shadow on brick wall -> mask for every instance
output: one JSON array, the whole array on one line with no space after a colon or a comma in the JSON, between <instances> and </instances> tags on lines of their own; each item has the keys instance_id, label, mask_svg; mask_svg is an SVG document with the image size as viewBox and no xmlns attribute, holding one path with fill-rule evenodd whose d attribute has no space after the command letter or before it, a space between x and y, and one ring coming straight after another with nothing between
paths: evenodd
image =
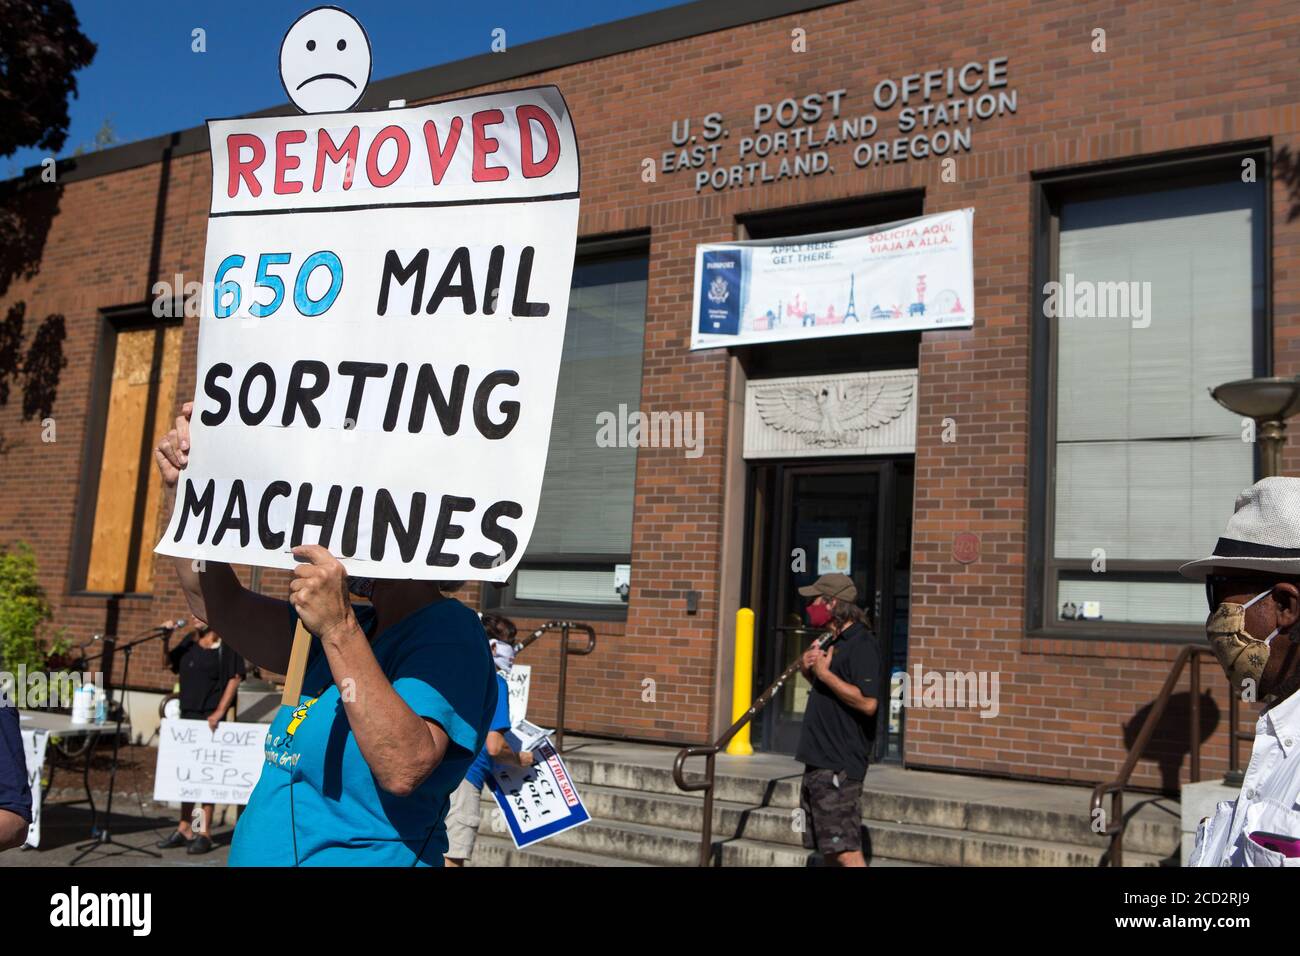
<instances>
[{"instance_id":1,"label":"shadow on brick wall","mask_svg":"<svg viewBox=\"0 0 1300 956\"><path fill-rule=\"evenodd\" d=\"M1172 695L1143 756L1144 760L1156 762L1159 768L1162 789L1167 795L1179 794L1181 768L1190 751L1188 736L1190 717L1191 696L1188 691ZM1220 722L1220 710L1209 693L1202 693L1200 701L1199 728L1200 744L1204 743L1216 730ZM1154 706L1154 701L1139 709L1124 726L1124 745L1126 750L1131 748Z\"/></svg>"},{"instance_id":2,"label":"shadow on brick wall","mask_svg":"<svg viewBox=\"0 0 1300 956\"><path fill-rule=\"evenodd\" d=\"M15 388L22 388L22 417L26 421L49 418L55 404L61 374L67 363L63 350L67 335L65 317L60 314L48 314L37 326L29 344L24 348L27 308L26 301L19 300L11 303L0 321L0 407L7 405ZM32 279L39 273L51 224L59 208L63 186L51 183L24 181L8 185L0 195L0 297L6 295L15 281ZM0 455L14 446L6 436L0 435Z\"/></svg>"},{"instance_id":3,"label":"shadow on brick wall","mask_svg":"<svg viewBox=\"0 0 1300 956\"><path fill-rule=\"evenodd\" d=\"M1275 159L1276 178L1287 191L1288 203L1287 222L1292 222L1300 217L1300 159L1295 152L1284 145L1277 153Z\"/></svg>"}]
</instances>

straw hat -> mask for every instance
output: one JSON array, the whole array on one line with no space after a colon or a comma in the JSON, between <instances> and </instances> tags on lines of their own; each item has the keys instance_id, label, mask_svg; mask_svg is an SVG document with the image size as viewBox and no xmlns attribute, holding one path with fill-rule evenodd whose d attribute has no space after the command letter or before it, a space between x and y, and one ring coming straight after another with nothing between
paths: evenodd
<instances>
[{"instance_id":1,"label":"straw hat","mask_svg":"<svg viewBox=\"0 0 1300 956\"><path fill-rule=\"evenodd\" d=\"M1179 570L1184 577L1200 580L1217 571L1242 570L1300 576L1300 477L1269 477L1258 482L1238 496L1233 514L1210 556L1184 564Z\"/></svg>"}]
</instances>

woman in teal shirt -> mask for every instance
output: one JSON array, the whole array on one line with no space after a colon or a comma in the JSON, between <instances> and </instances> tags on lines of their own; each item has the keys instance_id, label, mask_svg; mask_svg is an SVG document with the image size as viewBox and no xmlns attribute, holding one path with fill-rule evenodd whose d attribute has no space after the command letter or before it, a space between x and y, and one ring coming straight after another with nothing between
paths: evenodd
<instances>
[{"instance_id":1,"label":"woman in teal shirt","mask_svg":"<svg viewBox=\"0 0 1300 956\"><path fill-rule=\"evenodd\" d=\"M370 592L371 606L350 604L347 571L323 546L294 547L298 564L287 603L244 589L229 565L209 561L200 575L189 560L173 559L193 613L216 630L248 660L271 672L286 673L296 615L314 636L298 708L282 706L267 734L263 771L236 829L230 865L441 866L447 845L444 821L450 797L484 742L496 703L495 673L482 626L474 612L443 594L440 582L384 580L351 587ZM160 441L155 456L165 485L174 487L189 457L188 402L174 429Z\"/></svg>"}]
</instances>

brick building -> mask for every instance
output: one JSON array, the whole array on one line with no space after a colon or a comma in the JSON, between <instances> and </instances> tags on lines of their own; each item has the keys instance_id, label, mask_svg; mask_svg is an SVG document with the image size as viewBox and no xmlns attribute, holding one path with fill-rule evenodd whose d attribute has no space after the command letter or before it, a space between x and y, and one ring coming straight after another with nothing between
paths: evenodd
<instances>
[{"instance_id":1,"label":"brick building","mask_svg":"<svg viewBox=\"0 0 1300 956\"><path fill-rule=\"evenodd\" d=\"M728 725L736 608L758 612L756 690L778 673L802 636L789 629L799 574L785 557L827 532L854 539L850 569L877 615L890 669L998 674L998 716L967 708L908 707L893 733L879 733L880 754L911 766L1084 782L1110 777L1127 753L1126 729L1155 697L1180 644L1203 639L1204 595L1173 574L1178 563L1206 553L1259 462L1237 419L1207 398L1206 387L1237 378L1297 373L1300 317L1299 10L1284 2L1090 4L977 2L931 10L904 3L760 1L687 5L371 84L361 108L550 82L562 88L580 135L583 170L578 262L566 355L539 527L518 576L507 589L469 587L466 598L510 616L525 631L555 617L594 623L597 652L571 659L567 728L592 735L698 744ZM194 386L196 316L158 316L156 283L200 282L211 178L205 127L61 162L52 184L36 169L4 186L23 235L0 264L8 400L0 409L0 544L31 543L57 620L77 642L97 633L133 635L185 608L168 569L150 554L169 508L154 478L148 449ZM968 207L974 209L975 326L690 352L696 244L851 229ZM747 455L746 396L772 382L833 380L869 372L915 375L907 450ZM1047 283L1068 276L1148 283L1149 324L1044 313ZM699 454L672 447L597 448L594 414L620 408L701 415ZM802 698L795 685L771 709L756 737L770 749L791 750ZM554 716L555 637L524 652L534 669L534 718ZM1187 772L1173 723L1162 759L1144 761L1135 782L1154 787ZM1225 765L1226 698L1215 675L1205 762L1211 774ZM140 700L171 685L157 650L137 653L130 678ZM284 576L266 572L259 587L275 594ZM626 599L615 589L630 565Z\"/></svg>"}]
</instances>

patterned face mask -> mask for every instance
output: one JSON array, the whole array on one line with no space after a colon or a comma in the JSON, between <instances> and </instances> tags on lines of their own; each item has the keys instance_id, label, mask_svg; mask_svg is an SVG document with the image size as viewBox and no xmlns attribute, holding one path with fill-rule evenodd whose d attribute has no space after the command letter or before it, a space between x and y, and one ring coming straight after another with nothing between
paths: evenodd
<instances>
[{"instance_id":1,"label":"patterned face mask","mask_svg":"<svg viewBox=\"0 0 1300 956\"><path fill-rule=\"evenodd\" d=\"M1249 681L1249 686L1257 691L1260 679L1269 657L1271 640L1279 633L1277 627L1263 640L1252 637L1245 627L1245 613L1248 608L1272 592L1272 587L1243 604L1222 603L1215 609L1206 625L1207 636L1217 659L1236 693L1245 690Z\"/></svg>"}]
</instances>

